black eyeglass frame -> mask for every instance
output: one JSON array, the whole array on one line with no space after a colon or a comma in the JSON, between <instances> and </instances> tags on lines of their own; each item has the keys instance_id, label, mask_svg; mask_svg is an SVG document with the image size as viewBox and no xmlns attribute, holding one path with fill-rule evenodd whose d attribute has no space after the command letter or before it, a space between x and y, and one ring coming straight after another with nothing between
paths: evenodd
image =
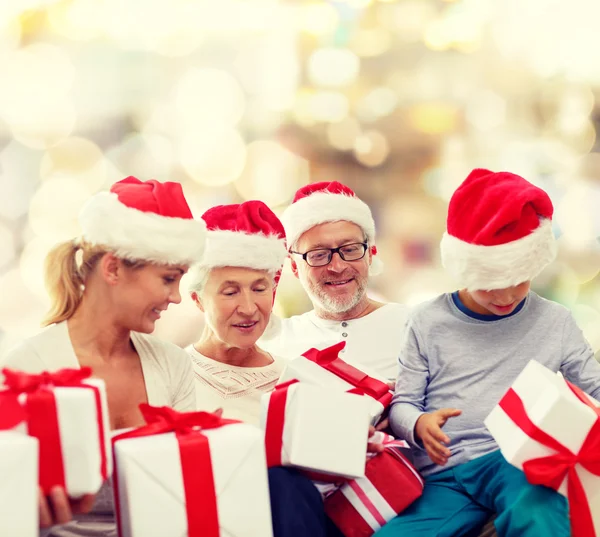
<instances>
[{"instance_id":1,"label":"black eyeglass frame","mask_svg":"<svg viewBox=\"0 0 600 537\"><path fill-rule=\"evenodd\" d=\"M344 262L354 262L363 259L369 249L368 242L364 242L349 243L335 248L318 248L310 250L304 253L302 253L290 250L290 254L300 255L307 265L314 268L318 268L326 266L331 263L334 254L337 253ZM329 254L327 262L321 265L311 265L308 261L307 257L310 253L319 251L328 251ZM345 259L342 249L350 246L354 246L360 244L363 248L363 252L361 256L351 260Z\"/></svg>"}]
</instances>

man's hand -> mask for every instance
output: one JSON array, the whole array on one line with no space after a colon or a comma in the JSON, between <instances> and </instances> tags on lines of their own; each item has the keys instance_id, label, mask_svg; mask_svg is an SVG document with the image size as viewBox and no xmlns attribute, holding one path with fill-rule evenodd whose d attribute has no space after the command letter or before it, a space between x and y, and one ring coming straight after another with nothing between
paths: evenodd
<instances>
[{"instance_id":1,"label":"man's hand","mask_svg":"<svg viewBox=\"0 0 600 537\"><path fill-rule=\"evenodd\" d=\"M420 416L415 425L415 435L422 441L427 452L431 460L435 463L442 466L446 464L451 454L450 450L446 447L450 442L450 438L443 432L441 428L449 418L459 416L462 412L461 410L449 408L444 408L431 413L427 413Z\"/></svg>"},{"instance_id":2,"label":"man's hand","mask_svg":"<svg viewBox=\"0 0 600 537\"><path fill-rule=\"evenodd\" d=\"M42 491L39 492L39 524L41 528L47 528L57 524L64 524L72 520L73 514L82 513L88 513L92 508L95 499L95 495L87 494L76 500L69 499L65 491L62 487L56 486L51 489L50 493L47 497L43 495Z\"/></svg>"}]
</instances>

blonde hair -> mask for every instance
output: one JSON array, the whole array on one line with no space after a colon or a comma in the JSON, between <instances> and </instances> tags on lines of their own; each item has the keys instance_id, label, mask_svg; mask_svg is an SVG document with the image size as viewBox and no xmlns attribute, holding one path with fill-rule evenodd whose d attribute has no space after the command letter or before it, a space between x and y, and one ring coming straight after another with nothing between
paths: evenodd
<instances>
[{"instance_id":1,"label":"blonde hair","mask_svg":"<svg viewBox=\"0 0 600 537\"><path fill-rule=\"evenodd\" d=\"M69 241L58 244L48 254L45 261L45 284L51 299L51 306L42 323L42 327L70 319L79 306L82 300L85 282L103 256L111 250L99 245L94 246L84 243L78 243L74 241ZM125 266L131 268L141 268L146 263L133 260L121 259ZM81 253L80 258L77 253Z\"/></svg>"}]
</instances>

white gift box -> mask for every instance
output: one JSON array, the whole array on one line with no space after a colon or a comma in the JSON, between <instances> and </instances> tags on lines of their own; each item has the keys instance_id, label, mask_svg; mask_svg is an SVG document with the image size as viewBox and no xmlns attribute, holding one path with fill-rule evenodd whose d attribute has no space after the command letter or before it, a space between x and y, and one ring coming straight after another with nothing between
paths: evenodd
<instances>
[{"instance_id":1,"label":"white gift box","mask_svg":"<svg viewBox=\"0 0 600 537\"><path fill-rule=\"evenodd\" d=\"M11 431L0 431L0 535L8 537L38 537L39 523L38 460L38 441L34 438Z\"/></svg>"},{"instance_id":2,"label":"white gift box","mask_svg":"<svg viewBox=\"0 0 600 537\"><path fill-rule=\"evenodd\" d=\"M118 491L121 537L184 537L188 535L186 503L179 446L175 433L164 433L148 436L115 440L114 446L116 483ZM264 437L261 430L251 425L240 423L202 431L209 441L221 537L272 537L272 526L267 472L264 449ZM198 505L195 509L202 509L202 505Z\"/></svg>"},{"instance_id":3,"label":"white gift box","mask_svg":"<svg viewBox=\"0 0 600 537\"><path fill-rule=\"evenodd\" d=\"M279 384L294 380L309 383L326 388L342 392L346 392L355 388L355 386L328 370L303 356L300 356L289 361L286 365L279 380ZM384 411L384 407L380 402L373 398L369 397L371 422L376 423ZM377 377L376 375L366 370L361 366L360 371L373 378L387 384L387 381Z\"/></svg>"},{"instance_id":4,"label":"white gift box","mask_svg":"<svg viewBox=\"0 0 600 537\"><path fill-rule=\"evenodd\" d=\"M98 492L104 481L102 470L102 453L104 452L107 476L110 476L112 469L112 460L109 430L108 411L104 382L99 379L86 379L82 383L98 389L100 404L99 408L94 390L80 386L51 388L56 404L58 426L64 471L64 476L67 494L74 498ZM44 439L40 439L40 465L53 463L44 459ZM21 394L18 400L27 407L27 398L37 396L35 391L32 395ZM25 430L30 433L29 424L36 416L31 416L25 424ZM99 419L103 432L99 430ZM102 446L101 435L104 441Z\"/></svg>"},{"instance_id":5,"label":"white gift box","mask_svg":"<svg viewBox=\"0 0 600 537\"><path fill-rule=\"evenodd\" d=\"M266 430L269 417L271 397L281 389L287 389L283 429L281 440L281 466L292 466L302 469L351 479L364 476L369 425L371 418L372 398L331 390L310 384L294 383L285 388L278 388L273 392L263 395L261 401L261 424ZM270 442L268 434L266 441Z\"/></svg>"},{"instance_id":6,"label":"white gift box","mask_svg":"<svg viewBox=\"0 0 600 537\"><path fill-rule=\"evenodd\" d=\"M588 434L599 417L594 410L580 401L563 378L535 361L530 361L512 385L512 390L522 402L528 418L540 429L575 454L579 453ZM505 459L518 468L522 469L525 462L552 455L558 452L530 437L517 425L501 405L505 407L510 391L485 419L485 425L497 442ZM600 477L593 474L577 463L576 470L585 491L595 527L600 529ZM557 490L567 497L567 476ZM581 394L593 407L600 407L599 403L586 394Z\"/></svg>"}]
</instances>

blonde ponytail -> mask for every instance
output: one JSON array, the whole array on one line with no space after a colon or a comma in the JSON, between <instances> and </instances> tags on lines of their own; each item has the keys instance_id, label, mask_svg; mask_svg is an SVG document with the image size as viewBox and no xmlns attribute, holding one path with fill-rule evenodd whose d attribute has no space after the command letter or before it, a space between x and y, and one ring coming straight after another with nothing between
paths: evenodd
<instances>
[{"instance_id":1,"label":"blonde ponytail","mask_svg":"<svg viewBox=\"0 0 600 537\"><path fill-rule=\"evenodd\" d=\"M107 251L101 248L90 248L84 244L80 245L71 240L58 245L51 250L45 259L45 284L51 299L51 307L41 325L45 326L67 320L74 314L82 299L84 285L86 278L97 262ZM82 262L79 268L76 257L78 250L82 250Z\"/></svg>"}]
</instances>

